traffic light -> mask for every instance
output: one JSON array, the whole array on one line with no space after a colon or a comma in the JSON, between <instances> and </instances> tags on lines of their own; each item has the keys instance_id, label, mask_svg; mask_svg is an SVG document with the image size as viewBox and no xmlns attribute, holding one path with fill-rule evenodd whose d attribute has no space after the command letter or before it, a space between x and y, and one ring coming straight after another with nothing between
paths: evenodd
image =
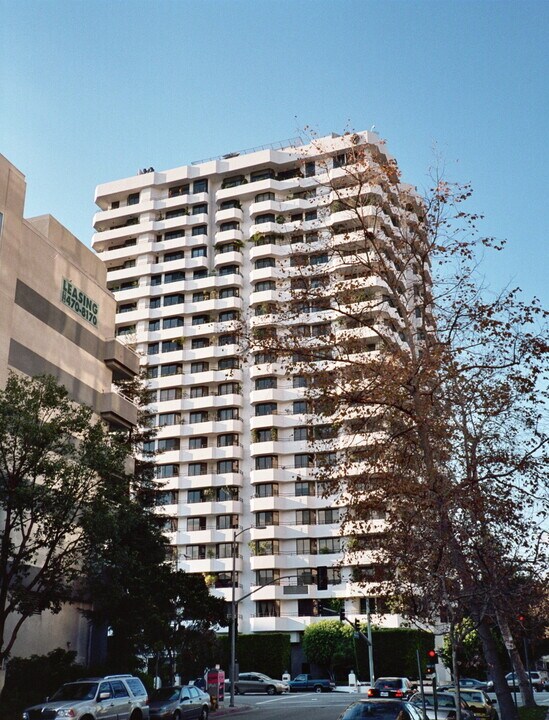
<instances>
[{"instance_id":1,"label":"traffic light","mask_svg":"<svg viewBox=\"0 0 549 720\"><path fill-rule=\"evenodd\" d=\"M357 618L355 618L354 623L354 628L355 632L359 632L360 630L360 620Z\"/></svg>"},{"instance_id":2,"label":"traffic light","mask_svg":"<svg viewBox=\"0 0 549 720\"><path fill-rule=\"evenodd\" d=\"M328 570L327 566L321 566L317 568L317 590L328 590Z\"/></svg>"},{"instance_id":3,"label":"traffic light","mask_svg":"<svg viewBox=\"0 0 549 720\"><path fill-rule=\"evenodd\" d=\"M339 617L341 622L344 622L346 618L345 615L345 610L343 607L339 612Z\"/></svg>"},{"instance_id":4,"label":"traffic light","mask_svg":"<svg viewBox=\"0 0 549 720\"><path fill-rule=\"evenodd\" d=\"M438 657L437 652L433 649L427 650L427 655L426 674L431 674L435 673L436 665L438 662Z\"/></svg>"}]
</instances>

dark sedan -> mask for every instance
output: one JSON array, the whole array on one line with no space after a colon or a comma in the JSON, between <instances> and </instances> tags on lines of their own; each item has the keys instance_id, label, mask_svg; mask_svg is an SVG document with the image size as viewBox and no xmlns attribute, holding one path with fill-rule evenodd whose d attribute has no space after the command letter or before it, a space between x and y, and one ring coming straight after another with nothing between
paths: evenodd
<instances>
[{"instance_id":1,"label":"dark sedan","mask_svg":"<svg viewBox=\"0 0 549 720\"><path fill-rule=\"evenodd\" d=\"M338 720L422 720L421 714L419 710L406 700L392 699L365 699L352 704L339 716Z\"/></svg>"},{"instance_id":2,"label":"dark sedan","mask_svg":"<svg viewBox=\"0 0 549 720\"><path fill-rule=\"evenodd\" d=\"M157 689L151 693L149 708L151 720L207 720L210 708L210 696L195 686L174 686Z\"/></svg>"}]
</instances>

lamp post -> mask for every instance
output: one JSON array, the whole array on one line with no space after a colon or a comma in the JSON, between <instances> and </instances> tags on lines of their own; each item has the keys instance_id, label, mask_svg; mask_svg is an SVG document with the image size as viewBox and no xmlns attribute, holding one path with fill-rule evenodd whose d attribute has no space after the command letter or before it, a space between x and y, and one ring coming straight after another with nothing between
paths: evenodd
<instances>
[{"instance_id":1,"label":"lamp post","mask_svg":"<svg viewBox=\"0 0 549 720\"><path fill-rule=\"evenodd\" d=\"M231 583L232 587L231 602L231 625L230 668L230 698L229 707L234 707L234 697L236 654L236 613L237 609L236 592L236 550L237 546L236 541L239 536L254 526L250 526L233 533L232 548L231 546L232 566Z\"/></svg>"}]
</instances>

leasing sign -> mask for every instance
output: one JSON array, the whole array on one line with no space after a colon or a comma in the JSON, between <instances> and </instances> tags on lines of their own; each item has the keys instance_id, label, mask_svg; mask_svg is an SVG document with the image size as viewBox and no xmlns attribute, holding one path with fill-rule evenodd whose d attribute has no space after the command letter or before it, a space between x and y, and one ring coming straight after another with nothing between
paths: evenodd
<instances>
[{"instance_id":1,"label":"leasing sign","mask_svg":"<svg viewBox=\"0 0 549 720\"><path fill-rule=\"evenodd\" d=\"M62 302L87 321L96 327L98 320L98 313L99 307L97 303L91 299L82 291L72 284L70 280L63 278L61 298Z\"/></svg>"}]
</instances>

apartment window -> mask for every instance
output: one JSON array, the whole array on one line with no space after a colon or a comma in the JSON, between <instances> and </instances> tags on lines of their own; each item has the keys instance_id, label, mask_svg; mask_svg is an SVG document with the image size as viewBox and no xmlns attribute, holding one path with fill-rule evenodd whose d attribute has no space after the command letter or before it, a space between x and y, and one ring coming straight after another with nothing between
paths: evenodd
<instances>
[{"instance_id":1,"label":"apartment window","mask_svg":"<svg viewBox=\"0 0 549 720\"><path fill-rule=\"evenodd\" d=\"M183 195L189 193L189 184L185 184L183 185L170 187L168 193L169 197L173 197Z\"/></svg>"},{"instance_id":2,"label":"apartment window","mask_svg":"<svg viewBox=\"0 0 549 720\"><path fill-rule=\"evenodd\" d=\"M191 254L191 258L206 257L207 257L207 247L205 246L201 246L193 248L192 247Z\"/></svg>"},{"instance_id":3,"label":"apartment window","mask_svg":"<svg viewBox=\"0 0 549 720\"><path fill-rule=\"evenodd\" d=\"M147 346L147 354L150 355L158 354L159 352L160 346L158 342L154 343L149 343Z\"/></svg>"},{"instance_id":4,"label":"apartment window","mask_svg":"<svg viewBox=\"0 0 549 720\"><path fill-rule=\"evenodd\" d=\"M203 214L207 214L208 210L208 205L206 204L196 204L198 205L193 205L191 211L193 216L194 215Z\"/></svg>"},{"instance_id":5,"label":"apartment window","mask_svg":"<svg viewBox=\"0 0 549 720\"><path fill-rule=\"evenodd\" d=\"M188 215L188 210L185 208L179 208L174 210L170 210L166 212L165 217L167 219L172 219L174 218Z\"/></svg>"},{"instance_id":6,"label":"apartment window","mask_svg":"<svg viewBox=\"0 0 549 720\"><path fill-rule=\"evenodd\" d=\"M255 269L260 269L273 268L276 266L276 262L274 258L263 258L255 261Z\"/></svg>"},{"instance_id":7,"label":"apartment window","mask_svg":"<svg viewBox=\"0 0 549 720\"><path fill-rule=\"evenodd\" d=\"M318 510L318 524L335 524L339 523L340 519L340 513L339 509L335 508L336 509L331 508L329 509L322 509Z\"/></svg>"},{"instance_id":8,"label":"apartment window","mask_svg":"<svg viewBox=\"0 0 549 720\"><path fill-rule=\"evenodd\" d=\"M200 449L204 449L208 447L208 441L207 437L202 436L193 437L189 438L189 450Z\"/></svg>"},{"instance_id":9,"label":"apartment window","mask_svg":"<svg viewBox=\"0 0 549 720\"><path fill-rule=\"evenodd\" d=\"M159 395L159 401L164 401L177 400L182 398L182 388L167 388L165 389L161 389Z\"/></svg>"},{"instance_id":10,"label":"apartment window","mask_svg":"<svg viewBox=\"0 0 549 720\"><path fill-rule=\"evenodd\" d=\"M233 357L225 358L219 360L218 366L219 370L235 369L239 369L239 362L237 358Z\"/></svg>"},{"instance_id":11,"label":"apartment window","mask_svg":"<svg viewBox=\"0 0 549 720\"><path fill-rule=\"evenodd\" d=\"M157 309L161 307L161 300L160 296L155 298L151 298L149 302L149 308L152 309Z\"/></svg>"},{"instance_id":12,"label":"apartment window","mask_svg":"<svg viewBox=\"0 0 549 720\"><path fill-rule=\"evenodd\" d=\"M260 586L266 585L275 582L280 577L280 573L278 570L270 569L265 569L261 570L256 570L256 584Z\"/></svg>"},{"instance_id":13,"label":"apartment window","mask_svg":"<svg viewBox=\"0 0 549 720\"><path fill-rule=\"evenodd\" d=\"M198 531L206 529L206 517L188 517L187 520L187 531Z\"/></svg>"},{"instance_id":14,"label":"apartment window","mask_svg":"<svg viewBox=\"0 0 549 720\"><path fill-rule=\"evenodd\" d=\"M255 196L254 201L254 202L259 203L257 202L274 201L275 199L275 194L272 192L263 192L265 193L260 193Z\"/></svg>"},{"instance_id":15,"label":"apartment window","mask_svg":"<svg viewBox=\"0 0 549 720\"><path fill-rule=\"evenodd\" d=\"M184 321L182 317L177 316L175 317L164 318L162 325L163 329L169 329L181 327L184 325Z\"/></svg>"},{"instance_id":16,"label":"apartment window","mask_svg":"<svg viewBox=\"0 0 549 720\"><path fill-rule=\"evenodd\" d=\"M158 377L158 366L149 366L146 370L146 377L149 379L153 379Z\"/></svg>"},{"instance_id":17,"label":"apartment window","mask_svg":"<svg viewBox=\"0 0 549 720\"><path fill-rule=\"evenodd\" d=\"M211 299L210 298L210 294L209 293L201 292L196 292L198 293L193 293L192 298L192 302L200 302Z\"/></svg>"},{"instance_id":18,"label":"apartment window","mask_svg":"<svg viewBox=\"0 0 549 720\"><path fill-rule=\"evenodd\" d=\"M308 538L296 540L296 554L301 555L316 554L316 541Z\"/></svg>"},{"instance_id":19,"label":"apartment window","mask_svg":"<svg viewBox=\"0 0 549 720\"><path fill-rule=\"evenodd\" d=\"M161 376L164 377L182 374L183 370L181 364L167 364L161 366Z\"/></svg>"},{"instance_id":20,"label":"apartment window","mask_svg":"<svg viewBox=\"0 0 549 720\"><path fill-rule=\"evenodd\" d=\"M264 540L262 541L256 541L253 547L254 554L259 556L272 555L279 555L279 540Z\"/></svg>"},{"instance_id":21,"label":"apartment window","mask_svg":"<svg viewBox=\"0 0 549 720\"><path fill-rule=\"evenodd\" d=\"M238 320L238 312L234 310L230 310L232 311L226 311L219 314L219 318L218 319L220 323L225 322L236 320Z\"/></svg>"},{"instance_id":22,"label":"apartment window","mask_svg":"<svg viewBox=\"0 0 549 720\"><path fill-rule=\"evenodd\" d=\"M339 537L331 537L327 538L322 538L318 539L318 551L320 554L324 554L339 553L341 548L341 543Z\"/></svg>"},{"instance_id":23,"label":"apartment window","mask_svg":"<svg viewBox=\"0 0 549 720\"><path fill-rule=\"evenodd\" d=\"M220 543L216 545L216 558L228 558L232 557L232 543Z\"/></svg>"},{"instance_id":24,"label":"apartment window","mask_svg":"<svg viewBox=\"0 0 549 720\"><path fill-rule=\"evenodd\" d=\"M234 460L228 459L230 460L222 460L217 462L217 474L232 473L239 473L239 464L238 460Z\"/></svg>"},{"instance_id":25,"label":"apartment window","mask_svg":"<svg viewBox=\"0 0 549 720\"><path fill-rule=\"evenodd\" d=\"M260 403L255 406L255 416L262 416L269 415L277 413L277 403Z\"/></svg>"},{"instance_id":26,"label":"apartment window","mask_svg":"<svg viewBox=\"0 0 549 720\"><path fill-rule=\"evenodd\" d=\"M227 334L223 335L218 336L218 345L221 346L229 345L233 344L237 344L237 338L236 334Z\"/></svg>"},{"instance_id":27,"label":"apartment window","mask_svg":"<svg viewBox=\"0 0 549 720\"><path fill-rule=\"evenodd\" d=\"M224 179L222 183L222 189L225 189L239 186L246 182L246 179L244 175L238 175L230 177Z\"/></svg>"},{"instance_id":28,"label":"apartment window","mask_svg":"<svg viewBox=\"0 0 549 720\"><path fill-rule=\"evenodd\" d=\"M341 572L340 568L334 568L332 567L327 569L327 575L328 585L336 585L341 584ZM361 610L361 614L363 614L362 612Z\"/></svg>"},{"instance_id":29,"label":"apartment window","mask_svg":"<svg viewBox=\"0 0 549 720\"><path fill-rule=\"evenodd\" d=\"M338 168L343 166L346 164L346 160L345 153L340 153L342 154L335 155L333 158L333 166L334 168Z\"/></svg>"},{"instance_id":30,"label":"apartment window","mask_svg":"<svg viewBox=\"0 0 549 720\"><path fill-rule=\"evenodd\" d=\"M170 491L158 491L154 493L153 500L155 506L159 506L177 504L178 502L178 492L174 490Z\"/></svg>"},{"instance_id":31,"label":"apartment window","mask_svg":"<svg viewBox=\"0 0 549 720\"><path fill-rule=\"evenodd\" d=\"M158 451L161 452L171 451L180 449L180 438L165 438L158 440Z\"/></svg>"},{"instance_id":32,"label":"apartment window","mask_svg":"<svg viewBox=\"0 0 549 720\"><path fill-rule=\"evenodd\" d=\"M257 282L254 286L254 292L272 291L276 289L276 285L275 281L270 280L266 281Z\"/></svg>"},{"instance_id":33,"label":"apartment window","mask_svg":"<svg viewBox=\"0 0 549 720\"><path fill-rule=\"evenodd\" d=\"M218 395L240 394L241 390L238 383L231 382L229 383L220 384L218 388Z\"/></svg>"},{"instance_id":34,"label":"apartment window","mask_svg":"<svg viewBox=\"0 0 549 720\"><path fill-rule=\"evenodd\" d=\"M266 511L262 512L255 513L255 527L277 526L279 523L279 513L276 511Z\"/></svg>"},{"instance_id":35,"label":"apartment window","mask_svg":"<svg viewBox=\"0 0 549 720\"><path fill-rule=\"evenodd\" d=\"M127 205L134 205L139 203L140 194L138 191L137 193L133 193L127 196Z\"/></svg>"},{"instance_id":36,"label":"apartment window","mask_svg":"<svg viewBox=\"0 0 549 720\"><path fill-rule=\"evenodd\" d=\"M164 517L163 519L164 521L162 525L162 531L166 533L172 533L177 531L178 527L178 521L176 517Z\"/></svg>"},{"instance_id":37,"label":"apartment window","mask_svg":"<svg viewBox=\"0 0 549 720\"><path fill-rule=\"evenodd\" d=\"M310 264L313 265L318 265L328 263L329 259L328 255L326 254L321 254L317 255L312 255L310 259Z\"/></svg>"},{"instance_id":38,"label":"apartment window","mask_svg":"<svg viewBox=\"0 0 549 720\"><path fill-rule=\"evenodd\" d=\"M241 250L239 246L234 243L224 243L216 247L216 252L220 254L225 254L231 252L240 252Z\"/></svg>"},{"instance_id":39,"label":"apartment window","mask_svg":"<svg viewBox=\"0 0 549 720\"><path fill-rule=\"evenodd\" d=\"M264 377L256 379L255 384L255 390L277 389L277 378L272 376L270 377Z\"/></svg>"},{"instance_id":40,"label":"apartment window","mask_svg":"<svg viewBox=\"0 0 549 720\"><path fill-rule=\"evenodd\" d=\"M238 435L231 433L229 434L222 434L217 437L217 446L219 447L238 446Z\"/></svg>"},{"instance_id":41,"label":"apartment window","mask_svg":"<svg viewBox=\"0 0 549 720\"><path fill-rule=\"evenodd\" d=\"M206 558L206 545L186 545L185 551L186 559L197 559L201 560Z\"/></svg>"},{"instance_id":42,"label":"apartment window","mask_svg":"<svg viewBox=\"0 0 549 720\"><path fill-rule=\"evenodd\" d=\"M309 431L308 427L298 427L294 428L293 435L293 441L301 441L308 440Z\"/></svg>"},{"instance_id":43,"label":"apartment window","mask_svg":"<svg viewBox=\"0 0 549 720\"><path fill-rule=\"evenodd\" d=\"M220 408L217 412L217 420L220 421L236 420L240 418L239 417L238 408Z\"/></svg>"},{"instance_id":44,"label":"apartment window","mask_svg":"<svg viewBox=\"0 0 549 720\"><path fill-rule=\"evenodd\" d=\"M312 162L306 162L305 165L305 177L311 177L315 175L316 173L316 166L314 161L310 161Z\"/></svg>"},{"instance_id":45,"label":"apartment window","mask_svg":"<svg viewBox=\"0 0 549 720\"><path fill-rule=\"evenodd\" d=\"M300 414L307 413L307 401L303 400L296 400L298 401L293 401L293 403L292 410L293 414Z\"/></svg>"},{"instance_id":46,"label":"apartment window","mask_svg":"<svg viewBox=\"0 0 549 720\"><path fill-rule=\"evenodd\" d=\"M198 490L194 489L195 490L187 490L187 503L191 504L203 502L203 491L199 489Z\"/></svg>"},{"instance_id":47,"label":"apartment window","mask_svg":"<svg viewBox=\"0 0 549 720\"><path fill-rule=\"evenodd\" d=\"M238 528L239 524L239 519L238 515L221 515L217 516L216 523L216 527L221 530L226 529L234 529Z\"/></svg>"},{"instance_id":48,"label":"apartment window","mask_svg":"<svg viewBox=\"0 0 549 720\"><path fill-rule=\"evenodd\" d=\"M307 211L305 214L305 221L312 221L317 219L317 210L310 210L312 211Z\"/></svg>"},{"instance_id":49,"label":"apartment window","mask_svg":"<svg viewBox=\"0 0 549 720\"><path fill-rule=\"evenodd\" d=\"M208 270L204 268L193 271L193 279L202 279L208 277Z\"/></svg>"},{"instance_id":50,"label":"apartment window","mask_svg":"<svg viewBox=\"0 0 549 720\"><path fill-rule=\"evenodd\" d=\"M124 336L129 335L135 333L136 329L136 325L129 325L122 327L118 328L116 335L119 336Z\"/></svg>"},{"instance_id":51,"label":"apartment window","mask_svg":"<svg viewBox=\"0 0 549 720\"><path fill-rule=\"evenodd\" d=\"M253 431L253 442L265 442L274 441L278 439L278 429L274 427L270 428L266 428L258 429Z\"/></svg>"},{"instance_id":52,"label":"apartment window","mask_svg":"<svg viewBox=\"0 0 549 720\"><path fill-rule=\"evenodd\" d=\"M181 413L160 413L158 416L157 426L162 427L170 425L181 424Z\"/></svg>"},{"instance_id":53,"label":"apartment window","mask_svg":"<svg viewBox=\"0 0 549 720\"><path fill-rule=\"evenodd\" d=\"M258 215L255 219L255 224L262 224L270 222L274 223L275 221L275 217L274 213L266 213L268 214L264 214Z\"/></svg>"},{"instance_id":54,"label":"apartment window","mask_svg":"<svg viewBox=\"0 0 549 720\"><path fill-rule=\"evenodd\" d=\"M169 478L178 476L179 472L179 466L175 464L167 464L163 465L156 465L155 470L155 474L157 478Z\"/></svg>"},{"instance_id":55,"label":"apartment window","mask_svg":"<svg viewBox=\"0 0 549 720\"><path fill-rule=\"evenodd\" d=\"M276 175L275 170L268 168L262 170L256 171L251 173L250 178L250 182L255 182L270 179L274 179Z\"/></svg>"},{"instance_id":56,"label":"apartment window","mask_svg":"<svg viewBox=\"0 0 549 720\"><path fill-rule=\"evenodd\" d=\"M164 277L164 282L167 283L179 282L185 279L185 272L181 271L173 271L175 272L166 273Z\"/></svg>"},{"instance_id":57,"label":"apartment window","mask_svg":"<svg viewBox=\"0 0 549 720\"><path fill-rule=\"evenodd\" d=\"M226 486L217 489L216 496L217 501L233 501L239 499L239 491L238 487L230 486Z\"/></svg>"},{"instance_id":58,"label":"apartment window","mask_svg":"<svg viewBox=\"0 0 549 720\"><path fill-rule=\"evenodd\" d=\"M220 203L219 209L221 210L234 209L232 208L240 209L241 207L241 203L237 200L226 200Z\"/></svg>"},{"instance_id":59,"label":"apartment window","mask_svg":"<svg viewBox=\"0 0 549 720\"><path fill-rule=\"evenodd\" d=\"M294 213L290 215L290 221L293 222L297 222L302 220L303 218L303 213Z\"/></svg>"},{"instance_id":60,"label":"apartment window","mask_svg":"<svg viewBox=\"0 0 549 720\"><path fill-rule=\"evenodd\" d=\"M207 338L193 338L191 341L191 349L201 349L209 347L211 341Z\"/></svg>"},{"instance_id":61,"label":"apartment window","mask_svg":"<svg viewBox=\"0 0 549 720\"><path fill-rule=\"evenodd\" d=\"M207 463L189 463L188 468L188 475L192 476L207 475Z\"/></svg>"},{"instance_id":62,"label":"apartment window","mask_svg":"<svg viewBox=\"0 0 549 720\"><path fill-rule=\"evenodd\" d=\"M208 411L192 411L189 416L189 423L191 424L207 422L209 418L208 417Z\"/></svg>"},{"instance_id":63,"label":"apartment window","mask_svg":"<svg viewBox=\"0 0 549 720\"><path fill-rule=\"evenodd\" d=\"M120 206L120 201L112 201L111 204L110 209L118 209ZM1 221L0 223L0 231L1 229Z\"/></svg>"},{"instance_id":64,"label":"apartment window","mask_svg":"<svg viewBox=\"0 0 549 720\"><path fill-rule=\"evenodd\" d=\"M210 322L210 316L208 315L202 314L204 315L196 315L192 317L192 325L194 326L206 324Z\"/></svg>"},{"instance_id":65,"label":"apartment window","mask_svg":"<svg viewBox=\"0 0 549 720\"><path fill-rule=\"evenodd\" d=\"M255 469L257 470L274 469L278 467L278 456L259 456L255 458Z\"/></svg>"},{"instance_id":66,"label":"apartment window","mask_svg":"<svg viewBox=\"0 0 549 720\"><path fill-rule=\"evenodd\" d=\"M169 262L179 260L184 258L184 254L181 250L176 252L168 253L164 254L163 259L164 262Z\"/></svg>"},{"instance_id":67,"label":"apartment window","mask_svg":"<svg viewBox=\"0 0 549 720\"><path fill-rule=\"evenodd\" d=\"M219 291L219 298L222 299L226 299L232 297L237 297L239 296L239 292L238 288L234 287L226 287L228 288L224 288Z\"/></svg>"},{"instance_id":68,"label":"apartment window","mask_svg":"<svg viewBox=\"0 0 549 720\"><path fill-rule=\"evenodd\" d=\"M221 232L233 230L238 230L239 228L239 223L235 221L227 221L229 222L224 222L220 224L220 230Z\"/></svg>"},{"instance_id":69,"label":"apartment window","mask_svg":"<svg viewBox=\"0 0 549 720\"><path fill-rule=\"evenodd\" d=\"M149 322L148 327L148 331L151 332L160 330L160 321L158 318L157 320L151 321Z\"/></svg>"},{"instance_id":70,"label":"apartment window","mask_svg":"<svg viewBox=\"0 0 549 720\"><path fill-rule=\"evenodd\" d=\"M179 293L175 294L165 295L163 301L163 306L172 306L178 304L184 303L184 295Z\"/></svg>"},{"instance_id":71,"label":"apartment window","mask_svg":"<svg viewBox=\"0 0 549 720\"><path fill-rule=\"evenodd\" d=\"M196 236L205 235L207 234L207 226L205 225L199 225L192 228L192 236Z\"/></svg>"},{"instance_id":72,"label":"apartment window","mask_svg":"<svg viewBox=\"0 0 549 720\"><path fill-rule=\"evenodd\" d=\"M316 524L316 514L314 510L297 510L296 513L296 525L312 525Z\"/></svg>"},{"instance_id":73,"label":"apartment window","mask_svg":"<svg viewBox=\"0 0 549 720\"><path fill-rule=\"evenodd\" d=\"M184 231L180 230L173 230L175 231L170 231L165 233L164 238L165 241L167 241L184 237Z\"/></svg>"},{"instance_id":74,"label":"apartment window","mask_svg":"<svg viewBox=\"0 0 549 720\"><path fill-rule=\"evenodd\" d=\"M153 441L147 441L143 443L142 453L147 454L153 454L155 451L155 442Z\"/></svg>"},{"instance_id":75,"label":"apartment window","mask_svg":"<svg viewBox=\"0 0 549 720\"><path fill-rule=\"evenodd\" d=\"M275 497L279 495L279 485L276 483L263 483L255 486L255 496L259 498L264 497Z\"/></svg>"},{"instance_id":76,"label":"apartment window","mask_svg":"<svg viewBox=\"0 0 549 720\"><path fill-rule=\"evenodd\" d=\"M295 483L294 489L295 491L295 496L301 497L308 496L315 496L315 487L313 481L302 481L300 480Z\"/></svg>"},{"instance_id":77,"label":"apartment window","mask_svg":"<svg viewBox=\"0 0 549 720\"><path fill-rule=\"evenodd\" d=\"M157 286L161 285L162 281L162 277L161 274L155 274L157 275L152 275L150 279L150 285L153 286Z\"/></svg>"},{"instance_id":78,"label":"apartment window","mask_svg":"<svg viewBox=\"0 0 549 720\"><path fill-rule=\"evenodd\" d=\"M232 274L238 274L238 266L234 264L230 264L232 265L225 265L220 267L218 271L218 275L220 276L224 276Z\"/></svg>"},{"instance_id":79,"label":"apartment window","mask_svg":"<svg viewBox=\"0 0 549 720\"><path fill-rule=\"evenodd\" d=\"M137 303L128 303L126 304L122 304L117 307L117 311L115 311L119 314L133 311L137 309Z\"/></svg>"},{"instance_id":80,"label":"apartment window","mask_svg":"<svg viewBox=\"0 0 549 720\"><path fill-rule=\"evenodd\" d=\"M205 397L209 395L209 390L208 386L195 386L190 388L190 399Z\"/></svg>"},{"instance_id":81,"label":"apartment window","mask_svg":"<svg viewBox=\"0 0 549 720\"><path fill-rule=\"evenodd\" d=\"M294 467L299 468L306 468L313 467L314 462L314 458L312 454L304 453L294 455Z\"/></svg>"},{"instance_id":82,"label":"apartment window","mask_svg":"<svg viewBox=\"0 0 549 720\"><path fill-rule=\"evenodd\" d=\"M196 180L193 185L193 191L195 194L200 193L207 192L208 190L208 180L206 179L202 179L200 180Z\"/></svg>"},{"instance_id":83,"label":"apartment window","mask_svg":"<svg viewBox=\"0 0 549 720\"><path fill-rule=\"evenodd\" d=\"M163 353L176 351L181 349L181 341L177 340L162 341L162 351Z\"/></svg>"},{"instance_id":84,"label":"apartment window","mask_svg":"<svg viewBox=\"0 0 549 720\"><path fill-rule=\"evenodd\" d=\"M190 370L191 374L199 373L201 372L205 372L209 370L209 363L207 362L202 361L200 362L195 362L191 363Z\"/></svg>"}]
</instances>

